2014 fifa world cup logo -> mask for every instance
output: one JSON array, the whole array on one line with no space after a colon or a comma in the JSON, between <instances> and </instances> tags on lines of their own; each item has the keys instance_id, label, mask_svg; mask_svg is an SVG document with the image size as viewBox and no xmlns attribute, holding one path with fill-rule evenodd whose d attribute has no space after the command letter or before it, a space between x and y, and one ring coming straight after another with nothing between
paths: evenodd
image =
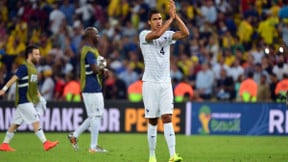
<instances>
[{"instance_id":1,"label":"2014 fifa world cup logo","mask_svg":"<svg viewBox=\"0 0 288 162\"><path fill-rule=\"evenodd\" d=\"M209 107L207 106L202 106L199 111L199 120L201 123L202 127L201 134L209 134L210 132L209 128L209 124L211 117L211 111Z\"/></svg>"}]
</instances>

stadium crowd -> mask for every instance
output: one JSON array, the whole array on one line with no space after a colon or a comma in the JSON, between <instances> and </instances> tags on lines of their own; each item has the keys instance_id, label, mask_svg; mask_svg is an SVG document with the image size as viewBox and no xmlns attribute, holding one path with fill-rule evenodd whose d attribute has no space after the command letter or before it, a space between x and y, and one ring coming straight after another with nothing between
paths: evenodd
<instances>
[{"instance_id":1,"label":"stadium crowd","mask_svg":"<svg viewBox=\"0 0 288 162\"><path fill-rule=\"evenodd\" d=\"M248 102L263 101L281 101L284 94L288 89L288 57L287 53L288 37L288 2L283 0L175 0L176 6L179 14L184 20L191 33L189 37L183 41L177 41L171 50L171 75L173 83L176 101L190 100L201 101L209 100L228 101L244 101ZM130 86L139 81L144 70L143 58L139 48L138 34L140 30L147 28L147 14L150 8L156 8L167 13L167 0L62 0L0 0L0 87L6 82L25 59L23 54L27 44L39 44L42 58L38 67L39 75L40 91L46 100L69 101L81 101L79 78L79 57L82 44L82 32L85 27L94 26L98 28L101 36L98 50L108 61L108 66L110 70L110 77L104 81L104 91L105 99L128 99L129 93L138 92L140 84L130 90ZM13 100L15 96L15 84L4 99ZM168 13L162 17L167 18Z\"/></svg>"}]
</instances>

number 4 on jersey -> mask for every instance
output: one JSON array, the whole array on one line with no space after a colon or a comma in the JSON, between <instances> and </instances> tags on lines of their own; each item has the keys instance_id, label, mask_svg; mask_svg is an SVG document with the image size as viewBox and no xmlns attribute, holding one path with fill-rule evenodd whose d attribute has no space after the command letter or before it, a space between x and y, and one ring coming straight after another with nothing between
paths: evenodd
<instances>
[{"instance_id":1,"label":"number 4 on jersey","mask_svg":"<svg viewBox=\"0 0 288 162\"><path fill-rule=\"evenodd\" d=\"M160 51L160 52L163 56L165 54L163 46Z\"/></svg>"}]
</instances>

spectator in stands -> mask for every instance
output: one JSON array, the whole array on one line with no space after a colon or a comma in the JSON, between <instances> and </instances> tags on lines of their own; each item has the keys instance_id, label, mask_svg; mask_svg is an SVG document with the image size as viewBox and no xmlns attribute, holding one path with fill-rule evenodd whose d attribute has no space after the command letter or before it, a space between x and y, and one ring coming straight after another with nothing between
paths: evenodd
<instances>
[{"instance_id":1,"label":"spectator in stands","mask_svg":"<svg viewBox=\"0 0 288 162\"><path fill-rule=\"evenodd\" d=\"M248 72L247 77L240 85L239 91L239 95L242 102L256 102L257 100L258 87L257 83L253 80L253 72Z\"/></svg>"},{"instance_id":2,"label":"spectator in stands","mask_svg":"<svg viewBox=\"0 0 288 162\"><path fill-rule=\"evenodd\" d=\"M175 61L171 61L170 66L170 72L171 78L172 80L176 79L174 80L179 81L183 78L183 75L181 71L179 69Z\"/></svg>"},{"instance_id":3,"label":"spectator in stands","mask_svg":"<svg viewBox=\"0 0 288 162\"><path fill-rule=\"evenodd\" d=\"M227 71L225 69L221 69L220 74L220 78L216 80L216 95L218 100L225 101L231 100L235 98L235 94L234 83L233 78L227 75Z\"/></svg>"},{"instance_id":4,"label":"spectator in stands","mask_svg":"<svg viewBox=\"0 0 288 162\"><path fill-rule=\"evenodd\" d=\"M223 13L230 13L232 10L231 5L226 1L228 0L215 0L216 4L216 6L217 10L218 10Z\"/></svg>"},{"instance_id":5,"label":"spectator in stands","mask_svg":"<svg viewBox=\"0 0 288 162\"><path fill-rule=\"evenodd\" d=\"M252 16L248 16L246 17L245 18L245 19L241 21L240 25L237 32L237 36L239 36L239 39L241 43L243 43L245 50L250 50L252 47L252 35L254 31L253 32L253 27L251 23L252 23Z\"/></svg>"},{"instance_id":6,"label":"spectator in stands","mask_svg":"<svg viewBox=\"0 0 288 162\"><path fill-rule=\"evenodd\" d=\"M257 101L261 102L262 101L271 101L271 93L269 85L267 82L267 78L266 80L267 76L263 74L261 76L260 83L258 85L258 90Z\"/></svg>"},{"instance_id":7,"label":"spectator in stands","mask_svg":"<svg viewBox=\"0 0 288 162\"><path fill-rule=\"evenodd\" d=\"M63 95L64 101L71 102L80 102L81 100L81 94L80 85L79 81L77 81L75 74L71 73L67 73L69 74L66 74L66 84L63 91Z\"/></svg>"},{"instance_id":8,"label":"spectator in stands","mask_svg":"<svg viewBox=\"0 0 288 162\"><path fill-rule=\"evenodd\" d=\"M138 80L130 84L128 88L128 98L130 102L141 102L142 100L142 85L143 83L141 79Z\"/></svg>"},{"instance_id":9,"label":"spectator in stands","mask_svg":"<svg viewBox=\"0 0 288 162\"><path fill-rule=\"evenodd\" d=\"M280 10L278 14L279 18L282 19L288 18L288 6L287 1L283 1L283 5Z\"/></svg>"},{"instance_id":10,"label":"spectator in stands","mask_svg":"<svg viewBox=\"0 0 288 162\"><path fill-rule=\"evenodd\" d=\"M80 3L80 7L75 10L75 12L76 14L81 16L81 20L83 21L83 25L85 28L91 25L93 25L94 22L93 21L94 9L90 2L91 1L84 0L80 0L79 3Z\"/></svg>"},{"instance_id":11,"label":"spectator in stands","mask_svg":"<svg viewBox=\"0 0 288 162\"><path fill-rule=\"evenodd\" d=\"M235 60L230 69L228 72L228 75L232 76L232 77L235 83L237 81L240 75L244 75L244 70L242 66L240 64L240 60L237 58L235 58Z\"/></svg>"},{"instance_id":12,"label":"spectator in stands","mask_svg":"<svg viewBox=\"0 0 288 162\"><path fill-rule=\"evenodd\" d=\"M66 83L65 82L65 81L60 73L58 73L54 75L55 85L54 91L54 95L53 99L57 101L62 101L63 99L63 91Z\"/></svg>"},{"instance_id":13,"label":"spectator in stands","mask_svg":"<svg viewBox=\"0 0 288 162\"><path fill-rule=\"evenodd\" d=\"M267 17L266 20L260 22L260 24L258 26L257 32L258 32L260 36L263 40L265 44L269 45L273 44L274 41L277 36L278 35L276 26L279 24L279 20L278 17L275 17L273 16L271 11L267 11L266 14Z\"/></svg>"},{"instance_id":14,"label":"spectator in stands","mask_svg":"<svg viewBox=\"0 0 288 162\"><path fill-rule=\"evenodd\" d=\"M68 25L71 26L73 25L74 14L75 12L75 8L73 4L74 3L70 3L69 0L64 0L61 6L60 5L60 10L63 14L64 13L66 20Z\"/></svg>"},{"instance_id":15,"label":"spectator in stands","mask_svg":"<svg viewBox=\"0 0 288 162\"><path fill-rule=\"evenodd\" d=\"M72 64L75 66L73 67L78 67L78 61L80 58L80 50L82 43L82 34L83 26L81 24L80 20L76 20L75 22L74 20L73 27L73 33L70 39L71 43L71 47L75 55L74 60L72 60L76 63Z\"/></svg>"},{"instance_id":16,"label":"spectator in stands","mask_svg":"<svg viewBox=\"0 0 288 162\"><path fill-rule=\"evenodd\" d=\"M50 14L49 16L50 24L50 33L51 31L53 35L54 34L58 33L59 29L61 25L62 21L65 21L63 20L67 18L65 17L64 13L60 10L59 9L59 3L61 2L55 1L53 4L53 10Z\"/></svg>"},{"instance_id":17,"label":"spectator in stands","mask_svg":"<svg viewBox=\"0 0 288 162\"><path fill-rule=\"evenodd\" d=\"M250 54L249 53L246 60L242 65L244 69L244 75L246 78L249 72L254 72L255 70L254 57Z\"/></svg>"},{"instance_id":18,"label":"spectator in stands","mask_svg":"<svg viewBox=\"0 0 288 162\"><path fill-rule=\"evenodd\" d=\"M106 21L107 23L107 15L105 11L106 9L104 5L100 2L104 3L107 1L94 1L93 0L92 5L94 9L94 10L93 14L94 13L93 17L95 22L95 26L98 27L102 27L105 23ZM128 13L127 14L129 15L129 12L128 12L130 10L129 5L128 3L128 7L124 7L126 12L127 9L128 11L127 10ZM129 17L129 16L126 17L128 17L127 20ZM123 18L121 21L122 22ZM108 1L107 2L108 4Z\"/></svg>"},{"instance_id":19,"label":"spectator in stands","mask_svg":"<svg viewBox=\"0 0 288 162\"><path fill-rule=\"evenodd\" d=\"M125 67L123 62L124 62L119 50L115 49L111 52L108 62L109 61L110 61L110 65L109 63L111 69L113 70L116 75L118 75L124 71L125 71Z\"/></svg>"},{"instance_id":20,"label":"spectator in stands","mask_svg":"<svg viewBox=\"0 0 288 162\"><path fill-rule=\"evenodd\" d=\"M118 77L117 73L113 70L109 70L109 74L107 79L105 79L104 84L104 95L105 99L127 99L127 90L126 83Z\"/></svg>"},{"instance_id":21,"label":"spectator in stands","mask_svg":"<svg viewBox=\"0 0 288 162\"><path fill-rule=\"evenodd\" d=\"M193 61L187 56L188 55L184 53L180 53L178 58L180 58L177 61L177 66L175 67L171 67L173 68L180 67L178 68L182 70L181 71L183 74L183 76L187 76L188 72L190 66L193 66ZM171 60L171 64L173 64L173 60L172 62ZM175 65L171 65L173 66Z\"/></svg>"},{"instance_id":22,"label":"spectator in stands","mask_svg":"<svg viewBox=\"0 0 288 162\"><path fill-rule=\"evenodd\" d=\"M279 81L276 86L275 92L274 92L277 97L276 101L278 102L282 102L286 101L286 93L288 90L288 74L284 74L283 76L283 80Z\"/></svg>"},{"instance_id":23,"label":"spectator in stands","mask_svg":"<svg viewBox=\"0 0 288 162\"><path fill-rule=\"evenodd\" d=\"M175 102L179 102L192 101L194 97L194 92L192 86L189 84L187 79L185 78L183 79L175 86L174 90Z\"/></svg>"},{"instance_id":24,"label":"spectator in stands","mask_svg":"<svg viewBox=\"0 0 288 162\"><path fill-rule=\"evenodd\" d=\"M288 65L285 61L285 58L283 54L281 54L278 56L277 65L276 64L273 68L273 73L275 73L276 74L279 81L282 80L284 74L288 74Z\"/></svg>"},{"instance_id":25,"label":"spectator in stands","mask_svg":"<svg viewBox=\"0 0 288 162\"><path fill-rule=\"evenodd\" d=\"M225 60L224 56L221 56L218 60L216 64L214 64L213 69L212 67L215 79L220 79L221 70L224 69L229 75L230 73L230 68L229 66L225 64Z\"/></svg>"},{"instance_id":26,"label":"spectator in stands","mask_svg":"<svg viewBox=\"0 0 288 162\"><path fill-rule=\"evenodd\" d=\"M16 83L12 84L7 93L7 100L11 101L15 101L16 97ZM18 66L16 63L13 63L12 66L12 70L13 74L15 74L17 70Z\"/></svg>"},{"instance_id":27,"label":"spectator in stands","mask_svg":"<svg viewBox=\"0 0 288 162\"><path fill-rule=\"evenodd\" d=\"M126 83L126 87L129 87L129 85L136 81L137 79L138 81L139 76L134 70L129 62L127 62L125 66L125 71L123 71L123 72L119 74L119 78L125 82Z\"/></svg>"},{"instance_id":28,"label":"spectator in stands","mask_svg":"<svg viewBox=\"0 0 288 162\"><path fill-rule=\"evenodd\" d=\"M202 69L197 73L196 80L196 88L199 95L199 96L205 100L207 100L211 99L213 91L213 87L214 77L213 73L210 69L208 63L203 63L202 65Z\"/></svg>"},{"instance_id":29,"label":"spectator in stands","mask_svg":"<svg viewBox=\"0 0 288 162\"><path fill-rule=\"evenodd\" d=\"M266 56L262 57L261 64L263 70L264 70L269 74L273 73L272 72L273 66L273 60L270 60L268 56L264 55ZM269 81L272 79L268 79Z\"/></svg>"},{"instance_id":30,"label":"spectator in stands","mask_svg":"<svg viewBox=\"0 0 288 162\"><path fill-rule=\"evenodd\" d=\"M43 57L46 57L52 49L52 42L48 35L48 33L41 33L40 40L40 44L39 42L40 46L41 54ZM57 26L57 32L59 28Z\"/></svg>"},{"instance_id":31,"label":"spectator in stands","mask_svg":"<svg viewBox=\"0 0 288 162\"><path fill-rule=\"evenodd\" d=\"M127 21L126 24L122 29L122 33L124 37L129 37L127 38L131 41L133 41L133 39L137 34L137 30L133 27L131 22L129 21Z\"/></svg>"},{"instance_id":32,"label":"spectator in stands","mask_svg":"<svg viewBox=\"0 0 288 162\"><path fill-rule=\"evenodd\" d=\"M251 50L250 53L253 57L254 59L254 64L261 63L261 61L264 56L264 49L260 43L259 42L256 46L256 49Z\"/></svg>"},{"instance_id":33,"label":"spectator in stands","mask_svg":"<svg viewBox=\"0 0 288 162\"><path fill-rule=\"evenodd\" d=\"M269 73L267 71L263 70L261 64L259 63L258 62L255 66L255 70L254 72L253 79L259 86L260 84L262 79L262 75L265 75L266 76L265 80L267 81L268 84L270 82L269 75Z\"/></svg>"},{"instance_id":34,"label":"spectator in stands","mask_svg":"<svg viewBox=\"0 0 288 162\"><path fill-rule=\"evenodd\" d=\"M27 40L26 36L27 32L27 25L24 21L23 23L19 22L16 24L15 28L11 33L8 38L6 46L6 54L11 56L15 56L19 55L24 52L25 48L26 48L26 44L25 43Z\"/></svg>"},{"instance_id":35,"label":"spectator in stands","mask_svg":"<svg viewBox=\"0 0 288 162\"><path fill-rule=\"evenodd\" d=\"M212 24L216 21L217 17L217 13L215 5L214 5L212 0L205 0L204 2L202 1L204 4L203 6L202 4L200 11L201 9L201 14L203 17L205 22L208 22Z\"/></svg>"},{"instance_id":36,"label":"spectator in stands","mask_svg":"<svg viewBox=\"0 0 288 162\"><path fill-rule=\"evenodd\" d=\"M277 75L275 73L271 73L270 76L271 83L269 84L271 95L271 97L272 101L276 102L277 98L277 94L276 96L275 91L277 85L279 81L277 78Z\"/></svg>"},{"instance_id":37,"label":"spectator in stands","mask_svg":"<svg viewBox=\"0 0 288 162\"><path fill-rule=\"evenodd\" d=\"M235 55L232 54L232 50L230 48L228 49L224 49L223 52L223 56L221 56L225 58L223 58L224 60L224 64L229 67L229 71L231 66L235 60Z\"/></svg>"},{"instance_id":38,"label":"spectator in stands","mask_svg":"<svg viewBox=\"0 0 288 162\"><path fill-rule=\"evenodd\" d=\"M211 35L209 38L208 43L207 47L206 45L207 52L212 54L212 60L211 64L215 64L217 62L219 50L219 46L218 39L216 35Z\"/></svg>"},{"instance_id":39,"label":"spectator in stands","mask_svg":"<svg viewBox=\"0 0 288 162\"><path fill-rule=\"evenodd\" d=\"M278 26L278 30L279 32L282 36L283 41L287 47L288 45L288 18L284 18Z\"/></svg>"},{"instance_id":40,"label":"spectator in stands","mask_svg":"<svg viewBox=\"0 0 288 162\"><path fill-rule=\"evenodd\" d=\"M53 79L52 78L53 73L51 68L48 68L44 70L43 73L44 80L42 85L40 89L40 92L44 98L44 99L49 101L53 99L54 93L55 84Z\"/></svg>"}]
</instances>

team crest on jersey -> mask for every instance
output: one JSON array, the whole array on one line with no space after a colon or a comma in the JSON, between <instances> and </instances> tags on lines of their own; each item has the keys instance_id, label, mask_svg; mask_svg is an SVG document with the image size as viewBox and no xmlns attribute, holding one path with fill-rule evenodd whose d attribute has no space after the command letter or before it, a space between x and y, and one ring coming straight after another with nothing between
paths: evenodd
<instances>
[{"instance_id":1,"label":"team crest on jersey","mask_svg":"<svg viewBox=\"0 0 288 162\"><path fill-rule=\"evenodd\" d=\"M37 82L38 78L37 75L33 74L32 74L30 78L30 82Z\"/></svg>"}]
</instances>

